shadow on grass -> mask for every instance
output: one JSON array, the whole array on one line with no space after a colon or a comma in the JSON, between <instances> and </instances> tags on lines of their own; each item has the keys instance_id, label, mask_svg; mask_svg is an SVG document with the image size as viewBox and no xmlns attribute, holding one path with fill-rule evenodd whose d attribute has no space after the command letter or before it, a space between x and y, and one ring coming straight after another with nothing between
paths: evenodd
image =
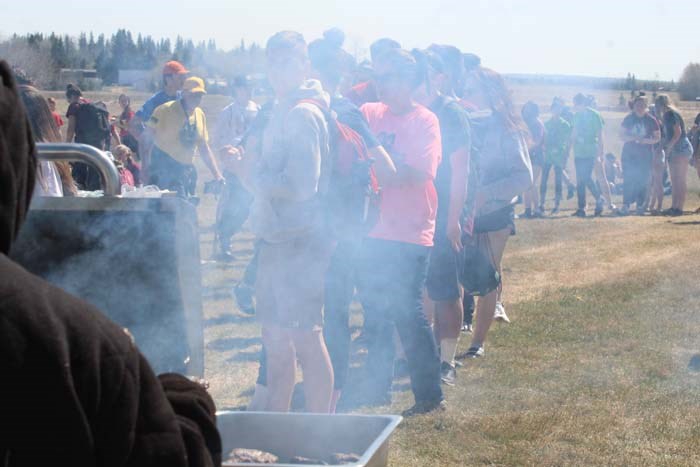
<instances>
[{"instance_id":1,"label":"shadow on grass","mask_svg":"<svg viewBox=\"0 0 700 467\"><path fill-rule=\"evenodd\" d=\"M700 221L684 221L682 222L671 222L671 224L678 226L696 226L700 225Z\"/></svg>"},{"instance_id":2,"label":"shadow on grass","mask_svg":"<svg viewBox=\"0 0 700 467\"><path fill-rule=\"evenodd\" d=\"M256 320L256 316L251 316L236 314L228 314L204 320L204 327L210 327L228 324L248 324L253 322Z\"/></svg>"},{"instance_id":3,"label":"shadow on grass","mask_svg":"<svg viewBox=\"0 0 700 467\"><path fill-rule=\"evenodd\" d=\"M261 344L262 340L259 338L223 338L211 342L206 346L208 350L223 351L227 351L237 349L245 349L251 346Z\"/></svg>"},{"instance_id":4,"label":"shadow on grass","mask_svg":"<svg viewBox=\"0 0 700 467\"><path fill-rule=\"evenodd\" d=\"M237 353L226 361L232 363L237 362L258 362L260 359L260 351L242 351Z\"/></svg>"}]
</instances>

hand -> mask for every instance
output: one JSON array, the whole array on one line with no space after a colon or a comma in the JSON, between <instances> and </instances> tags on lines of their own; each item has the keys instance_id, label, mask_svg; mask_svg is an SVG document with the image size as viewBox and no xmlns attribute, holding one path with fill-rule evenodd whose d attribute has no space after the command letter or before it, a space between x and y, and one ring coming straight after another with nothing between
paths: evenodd
<instances>
[{"instance_id":1,"label":"hand","mask_svg":"<svg viewBox=\"0 0 700 467\"><path fill-rule=\"evenodd\" d=\"M447 236L451 246L456 252L460 252L463 250L462 237L462 230L461 226L459 222L448 222L447 231Z\"/></svg>"}]
</instances>

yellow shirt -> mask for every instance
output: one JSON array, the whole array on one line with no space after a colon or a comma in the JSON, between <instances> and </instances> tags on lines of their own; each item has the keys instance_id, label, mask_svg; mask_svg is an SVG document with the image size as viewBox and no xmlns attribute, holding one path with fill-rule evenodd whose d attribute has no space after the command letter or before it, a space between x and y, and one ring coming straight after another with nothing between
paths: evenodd
<instances>
[{"instance_id":1,"label":"yellow shirt","mask_svg":"<svg viewBox=\"0 0 700 467\"><path fill-rule=\"evenodd\" d=\"M206 118L204 112L198 107L189 118L189 123L192 127L193 145L187 146L183 144L181 132L186 128L186 114L180 101L176 100L164 104L156 108L148 122L148 126L154 130L155 138L155 145L174 159L183 164L192 164L195 153L196 147L203 142L208 142L208 134L206 124Z\"/></svg>"}]
</instances>

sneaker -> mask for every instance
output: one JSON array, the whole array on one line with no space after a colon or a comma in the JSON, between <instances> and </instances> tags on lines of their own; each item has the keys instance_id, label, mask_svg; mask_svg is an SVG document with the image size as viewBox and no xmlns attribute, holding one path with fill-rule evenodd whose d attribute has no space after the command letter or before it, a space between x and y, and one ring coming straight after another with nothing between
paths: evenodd
<instances>
[{"instance_id":1,"label":"sneaker","mask_svg":"<svg viewBox=\"0 0 700 467\"><path fill-rule=\"evenodd\" d=\"M241 312L247 315L255 315L255 307L254 303L253 298L254 293L253 288L243 283L240 283L234 287L233 292L237 305Z\"/></svg>"},{"instance_id":2,"label":"sneaker","mask_svg":"<svg viewBox=\"0 0 700 467\"><path fill-rule=\"evenodd\" d=\"M568 185L567 190L567 200L569 200L573 198L575 194L574 186L572 185Z\"/></svg>"},{"instance_id":3,"label":"sneaker","mask_svg":"<svg viewBox=\"0 0 700 467\"><path fill-rule=\"evenodd\" d=\"M443 412L447 410L447 405L445 400L437 400L433 401L424 401L416 402L414 406L409 409L404 411L402 414L403 417L410 417L418 415L426 414L434 412Z\"/></svg>"},{"instance_id":4,"label":"sneaker","mask_svg":"<svg viewBox=\"0 0 700 467\"><path fill-rule=\"evenodd\" d=\"M559 206L555 206L552 210L550 214L551 215L555 215L559 214L560 211Z\"/></svg>"},{"instance_id":5,"label":"sneaker","mask_svg":"<svg viewBox=\"0 0 700 467\"><path fill-rule=\"evenodd\" d=\"M594 214L595 217L599 217L602 215L604 207L604 202L602 198L599 198L596 202Z\"/></svg>"},{"instance_id":6,"label":"sneaker","mask_svg":"<svg viewBox=\"0 0 700 467\"><path fill-rule=\"evenodd\" d=\"M533 214L533 218L543 218L544 216L544 210L543 208L539 208L535 210Z\"/></svg>"},{"instance_id":7,"label":"sneaker","mask_svg":"<svg viewBox=\"0 0 700 467\"><path fill-rule=\"evenodd\" d=\"M473 328L472 324L463 324L461 330L464 333L471 333L473 332Z\"/></svg>"},{"instance_id":8,"label":"sneaker","mask_svg":"<svg viewBox=\"0 0 700 467\"><path fill-rule=\"evenodd\" d=\"M455 357L461 360L466 359L480 358L484 356L485 352L483 347L470 347L467 351Z\"/></svg>"},{"instance_id":9,"label":"sneaker","mask_svg":"<svg viewBox=\"0 0 700 467\"><path fill-rule=\"evenodd\" d=\"M572 217L574 217L585 218L586 216L585 210L581 209L577 209L572 215Z\"/></svg>"},{"instance_id":10,"label":"sneaker","mask_svg":"<svg viewBox=\"0 0 700 467\"><path fill-rule=\"evenodd\" d=\"M453 365L447 362L442 362L441 367L441 382L449 386L454 386L456 379L456 369L455 365Z\"/></svg>"},{"instance_id":11,"label":"sneaker","mask_svg":"<svg viewBox=\"0 0 700 467\"><path fill-rule=\"evenodd\" d=\"M530 208L526 208L522 217L529 219L533 217L532 212Z\"/></svg>"},{"instance_id":12,"label":"sneaker","mask_svg":"<svg viewBox=\"0 0 700 467\"><path fill-rule=\"evenodd\" d=\"M646 209L643 207L639 208L638 206L635 211L636 216L644 216L646 212Z\"/></svg>"},{"instance_id":13,"label":"sneaker","mask_svg":"<svg viewBox=\"0 0 700 467\"><path fill-rule=\"evenodd\" d=\"M627 206L623 206L623 207L619 209L614 213L618 216L628 216L629 214L629 207Z\"/></svg>"},{"instance_id":14,"label":"sneaker","mask_svg":"<svg viewBox=\"0 0 700 467\"><path fill-rule=\"evenodd\" d=\"M502 322L509 324L511 322L506 314L503 304L501 302L497 302L494 314L494 320Z\"/></svg>"},{"instance_id":15,"label":"sneaker","mask_svg":"<svg viewBox=\"0 0 700 467\"><path fill-rule=\"evenodd\" d=\"M611 213L615 213L617 211L617 207L614 203L610 203L608 207L608 209Z\"/></svg>"},{"instance_id":16,"label":"sneaker","mask_svg":"<svg viewBox=\"0 0 700 467\"><path fill-rule=\"evenodd\" d=\"M683 215L683 211L680 209L673 209L671 215L672 217L676 217L681 216Z\"/></svg>"}]
</instances>

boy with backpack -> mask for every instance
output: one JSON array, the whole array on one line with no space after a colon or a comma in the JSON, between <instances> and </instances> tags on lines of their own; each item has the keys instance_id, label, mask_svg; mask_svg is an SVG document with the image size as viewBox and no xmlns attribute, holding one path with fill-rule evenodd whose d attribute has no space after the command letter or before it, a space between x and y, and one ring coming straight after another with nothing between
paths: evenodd
<instances>
[{"instance_id":1,"label":"boy with backpack","mask_svg":"<svg viewBox=\"0 0 700 467\"><path fill-rule=\"evenodd\" d=\"M229 168L236 171L255 197L250 212L252 228L259 240L258 263L256 286L256 312L262 324L263 341L267 357L267 392L265 410L284 412L289 410L295 380L296 358L300 360L304 374L306 409L310 412L325 413L329 411L333 386L333 372L322 332L323 320L324 281L334 244L324 227L322 199L328 188L330 173L329 123L323 109L329 107L329 98L317 81L307 80L308 58L306 42L301 34L289 31L276 33L268 41L266 51L269 79L277 97L274 107L258 141L249 141L247 147L229 148L227 160L241 159L240 164L229 164Z\"/></svg>"},{"instance_id":2,"label":"boy with backpack","mask_svg":"<svg viewBox=\"0 0 700 467\"><path fill-rule=\"evenodd\" d=\"M66 90L66 95L69 105L66 115L68 122L66 141L90 145L100 150L108 150L110 145L111 127L109 120L109 115L103 102L93 103L82 97L82 92L79 87L69 83ZM99 174L95 169L84 163L73 163L73 176L77 184L81 189L91 191L100 190L101 182Z\"/></svg>"}]
</instances>

